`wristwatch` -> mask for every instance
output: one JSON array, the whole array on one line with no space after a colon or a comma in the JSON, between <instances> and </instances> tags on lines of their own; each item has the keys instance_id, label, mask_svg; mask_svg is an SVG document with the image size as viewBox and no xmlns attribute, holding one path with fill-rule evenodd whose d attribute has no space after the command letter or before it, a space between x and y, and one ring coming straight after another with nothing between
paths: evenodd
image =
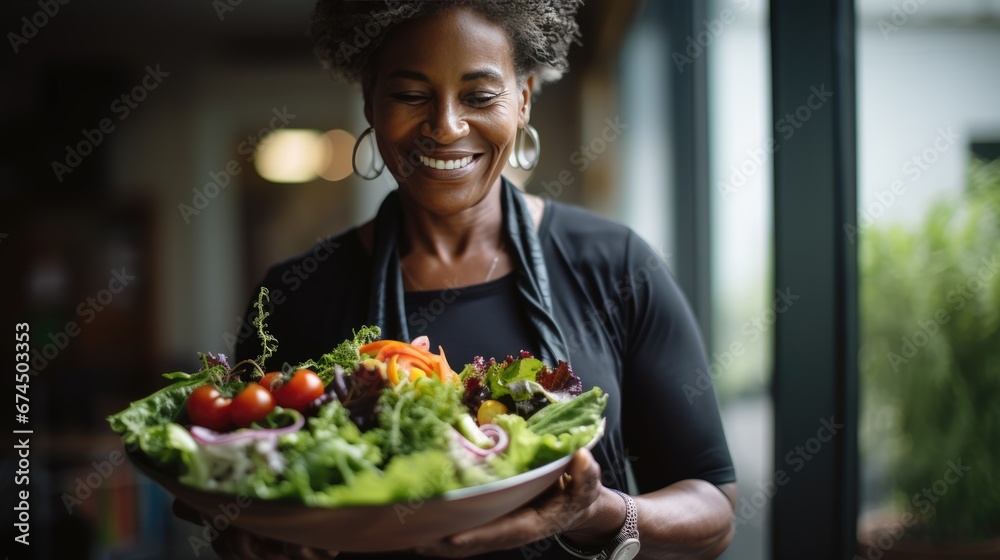
<instances>
[{"instance_id":1,"label":"wristwatch","mask_svg":"<svg viewBox=\"0 0 1000 560\"><path fill-rule=\"evenodd\" d=\"M637 518L637 510L634 500L628 495L617 490L611 490L623 498L626 504L626 519L619 531L604 548L596 552L592 550L588 551L568 542L557 534L555 536L556 540L564 550L577 557L589 560L631 560L636 557L640 549Z\"/></svg>"}]
</instances>

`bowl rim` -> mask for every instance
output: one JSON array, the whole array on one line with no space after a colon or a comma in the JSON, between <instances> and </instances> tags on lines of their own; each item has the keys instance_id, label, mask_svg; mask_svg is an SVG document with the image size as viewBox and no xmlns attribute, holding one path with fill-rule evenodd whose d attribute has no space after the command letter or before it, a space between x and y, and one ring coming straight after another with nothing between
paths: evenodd
<instances>
[{"instance_id":1,"label":"bowl rim","mask_svg":"<svg viewBox=\"0 0 1000 560\"><path fill-rule=\"evenodd\" d=\"M424 498L425 501L460 501L502 491L542 476L567 465L573 458L575 452L525 472L509 477L481 484L446 491L440 494ZM179 479L163 472L150 462L149 457L140 450L126 448L126 456L148 477L179 499L177 488L187 492L199 493L210 496L238 498L239 494L223 491L199 488L182 483ZM320 510L341 510L391 507L402 502L393 502L377 504L354 504L339 506L322 506L306 504L295 498L283 497L274 499L260 499L259 504L270 504L276 507L287 506ZM605 432L607 421L606 417L602 417L595 436L582 447L592 450L603 436Z\"/></svg>"}]
</instances>

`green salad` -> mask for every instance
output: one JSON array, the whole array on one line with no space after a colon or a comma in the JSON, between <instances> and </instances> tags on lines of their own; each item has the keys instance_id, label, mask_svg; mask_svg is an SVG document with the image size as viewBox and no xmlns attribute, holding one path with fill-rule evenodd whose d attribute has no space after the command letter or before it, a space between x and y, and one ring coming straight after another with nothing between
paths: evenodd
<instances>
[{"instance_id":1,"label":"green salad","mask_svg":"<svg viewBox=\"0 0 1000 560\"><path fill-rule=\"evenodd\" d=\"M289 499L315 506L376 505L429 497L514 476L571 454L599 436L607 396L597 387L583 393L581 381L564 361L552 367L523 352L500 361L477 358L457 373L449 366L443 349L432 353L426 336L410 342L379 339L378 327L361 327L353 337L316 359L265 374L264 365L278 343L265 331L262 290L256 325L265 350L261 356L230 367L224 355L203 354L200 372L165 374L171 384L107 418L113 430L121 435L127 448L161 472L191 487L267 499Z\"/></svg>"}]
</instances>

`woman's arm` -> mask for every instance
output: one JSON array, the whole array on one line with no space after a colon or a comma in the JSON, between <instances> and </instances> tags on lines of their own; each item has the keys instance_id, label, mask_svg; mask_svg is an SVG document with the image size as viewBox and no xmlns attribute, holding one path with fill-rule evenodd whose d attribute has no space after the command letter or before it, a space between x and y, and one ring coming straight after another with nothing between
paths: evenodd
<instances>
[{"instance_id":1,"label":"woman's arm","mask_svg":"<svg viewBox=\"0 0 1000 560\"><path fill-rule=\"evenodd\" d=\"M719 487L702 480L689 479L680 481L660 490L634 497L637 508L641 549L637 558L676 559L714 559L727 548L734 536L734 510L737 499L736 483L725 484ZM561 534L575 543L599 549L616 534L625 519L625 505L621 497L613 491L603 489L599 498L592 504L590 512L580 526Z\"/></svg>"},{"instance_id":2,"label":"woman's arm","mask_svg":"<svg viewBox=\"0 0 1000 560\"><path fill-rule=\"evenodd\" d=\"M417 550L422 554L442 557L459 558L497 550L520 548L525 558L542 557L547 549L558 546L551 537L558 533L583 548L601 549L617 534L626 517L624 501L619 495L601 485L600 467L586 449L577 452L568 468L567 475L540 500L486 525L456 534ZM657 491L636 497L641 548L638 558L675 559L715 559L731 542L734 531L734 505L736 501L736 485L732 483L717 487L703 480L683 480Z\"/></svg>"},{"instance_id":3,"label":"woman's arm","mask_svg":"<svg viewBox=\"0 0 1000 560\"><path fill-rule=\"evenodd\" d=\"M685 299L660 257L636 236L630 234L625 254L627 289L620 291L624 313L619 331L627 333L622 382L622 423L626 449L637 459L630 464L641 495L635 496L641 547L638 558L716 558L732 542L737 492L717 403L711 386L712 376L698 325ZM581 524L563 532L565 537L587 549L601 548L616 534L625 517L625 502L617 493L604 489ZM651 432L650 425L663 427Z\"/></svg>"}]
</instances>

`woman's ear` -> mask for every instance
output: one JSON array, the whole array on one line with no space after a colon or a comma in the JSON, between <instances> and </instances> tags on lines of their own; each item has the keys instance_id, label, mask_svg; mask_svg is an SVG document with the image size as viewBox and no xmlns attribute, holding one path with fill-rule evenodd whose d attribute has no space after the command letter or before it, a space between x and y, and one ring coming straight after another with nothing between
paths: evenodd
<instances>
[{"instance_id":1,"label":"woman's ear","mask_svg":"<svg viewBox=\"0 0 1000 560\"><path fill-rule=\"evenodd\" d=\"M519 102L520 106L518 122L519 127L523 127L529 122L532 96L535 78L534 74L530 74L524 81L520 89L520 97Z\"/></svg>"}]
</instances>

